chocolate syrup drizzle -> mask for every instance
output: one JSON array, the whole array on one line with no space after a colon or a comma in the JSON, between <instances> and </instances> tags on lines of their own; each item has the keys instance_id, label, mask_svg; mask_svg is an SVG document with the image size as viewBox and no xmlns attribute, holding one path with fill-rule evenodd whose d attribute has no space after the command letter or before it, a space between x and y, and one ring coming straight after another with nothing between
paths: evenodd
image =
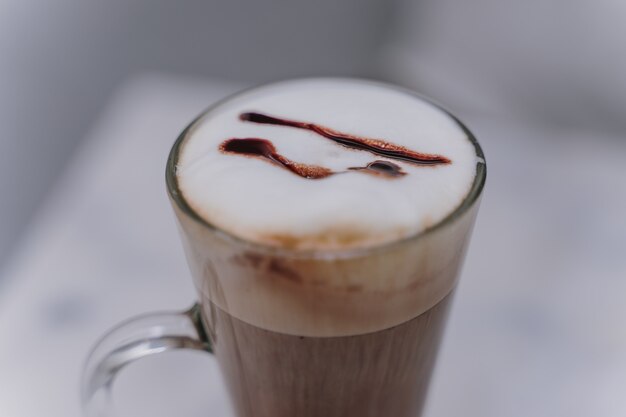
<instances>
[{"instance_id":1,"label":"chocolate syrup drizzle","mask_svg":"<svg viewBox=\"0 0 626 417\"><path fill-rule=\"evenodd\" d=\"M264 159L277 165L281 166L298 175L304 178L313 179L319 179L327 177L335 173L327 168L319 166L300 163L292 161L278 153L272 142L268 140L259 138L234 138L224 141L220 146L220 152L242 155Z\"/></svg>"},{"instance_id":2,"label":"chocolate syrup drizzle","mask_svg":"<svg viewBox=\"0 0 626 417\"><path fill-rule=\"evenodd\" d=\"M418 165L431 165L448 164L452 161L442 155L422 153L378 139L369 138L343 133L324 126L312 123L283 119L255 112L246 112L239 115L240 120L256 123L292 127L311 131L345 147L369 152L373 154ZM390 161L376 160L363 167L348 167L348 171L336 172L321 166L305 164L293 161L278 153L273 143L267 139L257 138L232 138L221 143L219 148L221 152L240 155L262 159L282 167L304 178L311 179L319 179L350 171L360 171L379 176L390 178L396 178L406 175L400 166Z\"/></svg>"},{"instance_id":3,"label":"chocolate syrup drizzle","mask_svg":"<svg viewBox=\"0 0 626 417\"><path fill-rule=\"evenodd\" d=\"M380 160L376 160L369 163L364 167L350 167L347 169L352 170L361 171L369 173L376 175L390 177L400 177L406 175L406 172L402 171L402 168L396 164L392 162Z\"/></svg>"},{"instance_id":4,"label":"chocolate syrup drizzle","mask_svg":"<svg viewBox=\"0 0 626 417\"><path fill-rule=\"evenodd\" d=\"M411 163L419 165L430 165L448 164L452 161L446 157L440 155L417 152L401 146L390 143L380 139L369 138L343 133L327 127L313 123L303 122L279 118L259 113L251 112L246 112L239 115L240 120L256 123L292 127L312 131L343 146L354 149L366 151L379 156Z\"/></svg>"},{"instance_id":5,"label":"chocolate syrup drizzle","mask_svg":"<svg viewBox=\"0 0 626 417\"><path fill-rule=\"evenodd\" d=\"M325 178L329 176L346 172L336 172L324 167L295 162L278 153L272 142L266 139L256 138L232 138L221 143L219 150L224 153L253 157L265 160L282 167L304 178L311 179L318 179ZM355 170L362 171L390 178L406 175L402 170L400 166L388 161L377 160L368 164L364 167L351 167L347 170Z\"/></svg>"}]
</instances>

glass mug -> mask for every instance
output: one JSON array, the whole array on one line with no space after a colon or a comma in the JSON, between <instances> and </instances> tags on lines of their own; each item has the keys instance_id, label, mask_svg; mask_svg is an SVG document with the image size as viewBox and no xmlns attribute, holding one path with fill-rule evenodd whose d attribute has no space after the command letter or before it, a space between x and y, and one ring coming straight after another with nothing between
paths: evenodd
<instances>
[{"instance_id":1,"label":"glass mug","mask_svg":"<svg viewBox=\"0 0 626 417\"><path fill-rule=\"evenodd\" d=\"M189 311L145 315L125 322L105 335L91 352L84 369L81 395L85 416L111 417L110 390L116 375L127 365L140 358L177 349L193 349L215 354L238 417L420 416L447 314L477 212L486 174L483 153L475 138L461 122L454 118L474 145L478 163L474 182L462 204L439 223L416 235L380 246L361 249L302 251L266 246L242 240L216 227L200 217L186 202L177 185L176 172L177 158L187 138L200 121L220 106L223 101L206 110L183 131L173 146L166 167L167 189L176 217L188 262L199 297L197 302ZM361 286L362 278L374 274L380 278L378 286Z\"/></svg>"}]
</instances>

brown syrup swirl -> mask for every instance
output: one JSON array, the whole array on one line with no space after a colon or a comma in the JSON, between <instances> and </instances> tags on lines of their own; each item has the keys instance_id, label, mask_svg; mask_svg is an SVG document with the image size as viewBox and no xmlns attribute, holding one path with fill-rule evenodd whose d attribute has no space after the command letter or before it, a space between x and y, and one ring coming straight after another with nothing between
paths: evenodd
<instances>
[{"instance_id":1,"label":"brown syrup swirl","mask_svg":"<svg viewBox=\"0 0 626 417\"><path fill-rule=\"evenodd\" d=\"M319 179L327 177L335 173L327 168L319 166L306 164L295 162L279 154L271 141L265 139L255 138L234 138L224 141L220 146L220 150L225 153L236 154L263 159L283 167L296 174L304 178L311 179Z\"/></svg>"},{"instance_id":2,"label":"brown syrup swirl","mask_svg":"<svg viewBox=\"0 0 626 417\"><path fill-rule=\"evenodd\" d=\"M266 139L256 138L232 138L221 143L220 147L220 151L224 153L253 157L265 160L282 167L304 178L311 179L318 179L325 178L332 175L343 173L349 171L336 172L324 167L295 162L278 153L272 142ZM368 164L364 167L350 167L348 170L365 172L389 178L394 178L406 175L402 170L400 166L388 161L377 160Z\"/></svg>"},{"instance_id":3,"label":"brown syrup swirl","mask_svg":"<svg viewBox=\"0 0 626 417\"><path fill-rule=\"evenodd\" d=\"M393 163L388 161L377 160L367 164L365 167L351 167L347 169L352 170L360 171L380 176L391 177L391 178L400 177L406 175L406 174L399 165Z\"/></svg>"},{"instance_id":4,"label":"brown syrup swirl","mask_svg":"<svg viewBox=\"0 0 626 417\"><path fill-rule=\"evenodd\" d=\"M366 151L379 156L411 163L419 165L430 165L448 164L452 161L444 156L418 152L409 149L380 139L368 138L340 132L336 130L320 125L312 123L279 118L259 113L251 112L246 112L239 115L240 120L256 123L292 127L311 131L348 148Z\"/></svg>"}]
</instances>

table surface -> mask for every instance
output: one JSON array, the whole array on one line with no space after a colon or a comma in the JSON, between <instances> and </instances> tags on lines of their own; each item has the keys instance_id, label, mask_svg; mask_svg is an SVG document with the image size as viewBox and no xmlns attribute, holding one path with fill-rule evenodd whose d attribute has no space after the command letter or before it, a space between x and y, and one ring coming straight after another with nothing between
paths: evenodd
<instances>
[{"instance_id":1,"label":"table surface","mask_svg":"<svg viewBox=\"0 0 626 417\"><path fill-rule=\"evenodd\" d=\"M474 116L468 121L486 151L489 170L487 188L430 393L426 416L573 417L626 415L626 328L626 251L626 141L595 133L548 129ZM181 129L205 106L240 87L222 82L151 74L135 78L122 85L53 190L0 278L0 416L80 416L78 393L80 370L90 347L104 331L128 316L156 310L185 309L195 297L164 186L164 168L169 149ZM202 353L176 352L134 363L115 384L119 410L129 415L184 416L232 415L215 361Z\"/></svg>"}]
</instances>

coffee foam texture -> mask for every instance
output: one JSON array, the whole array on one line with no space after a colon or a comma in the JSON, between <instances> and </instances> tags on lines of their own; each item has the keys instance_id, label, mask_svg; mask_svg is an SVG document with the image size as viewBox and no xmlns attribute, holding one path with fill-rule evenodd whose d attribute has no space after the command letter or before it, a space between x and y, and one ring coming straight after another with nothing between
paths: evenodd
<instances>
[{"instance_id":1,"label":"coffee foam texture","mask_svg":"<svg viewBox=\"0 0 626 417\"><path fill-rule=\"evenodd\" d=\"M237 237L260 244L304 250L341 249L377 246L414 235L439 222L461 204L473 182L477 160L474 148L466 133L450 115L424 100L401 89L367 81L329 78L288 81L257 88L228 99L197 121L184 140L176 167L178 185L187 202L204 220ZM346 133L385 140L416 151L443 155L453 161L449 164L441 166L421 166L393 159L407 174L397 179L382 178L362 172L349 171L349 167L362 167L377 159L391 161L387 158L347 148L311 132L291 127L266 125L242 121L239 116L249 110L298 121L313 122ZM302 178L268 161L220 152L220 144L231 138L261 138L270 140L282 155L298 162L326 167L343 174L315 180Z\"/></svg>"},{"instance_id":2,"label":"coffee foam texture","mask_svg":"<svg viewBox=\"0 0 626 417\"><path fill-rule=\"evenodd\" d=\"M475 204L457 218L422 235L382 247L356 251L339 257L336 253L313 253L304 255L293 252L276 251L236 239L218 231L207 229L206 225L175 207L188 261L207 321L212 321L212 305L245 322L264 329L292 335L315 337L331 337L364 334L392 327L416 317L436 304L454 289L477 209Z\"/></svg>"}]
</instances>

